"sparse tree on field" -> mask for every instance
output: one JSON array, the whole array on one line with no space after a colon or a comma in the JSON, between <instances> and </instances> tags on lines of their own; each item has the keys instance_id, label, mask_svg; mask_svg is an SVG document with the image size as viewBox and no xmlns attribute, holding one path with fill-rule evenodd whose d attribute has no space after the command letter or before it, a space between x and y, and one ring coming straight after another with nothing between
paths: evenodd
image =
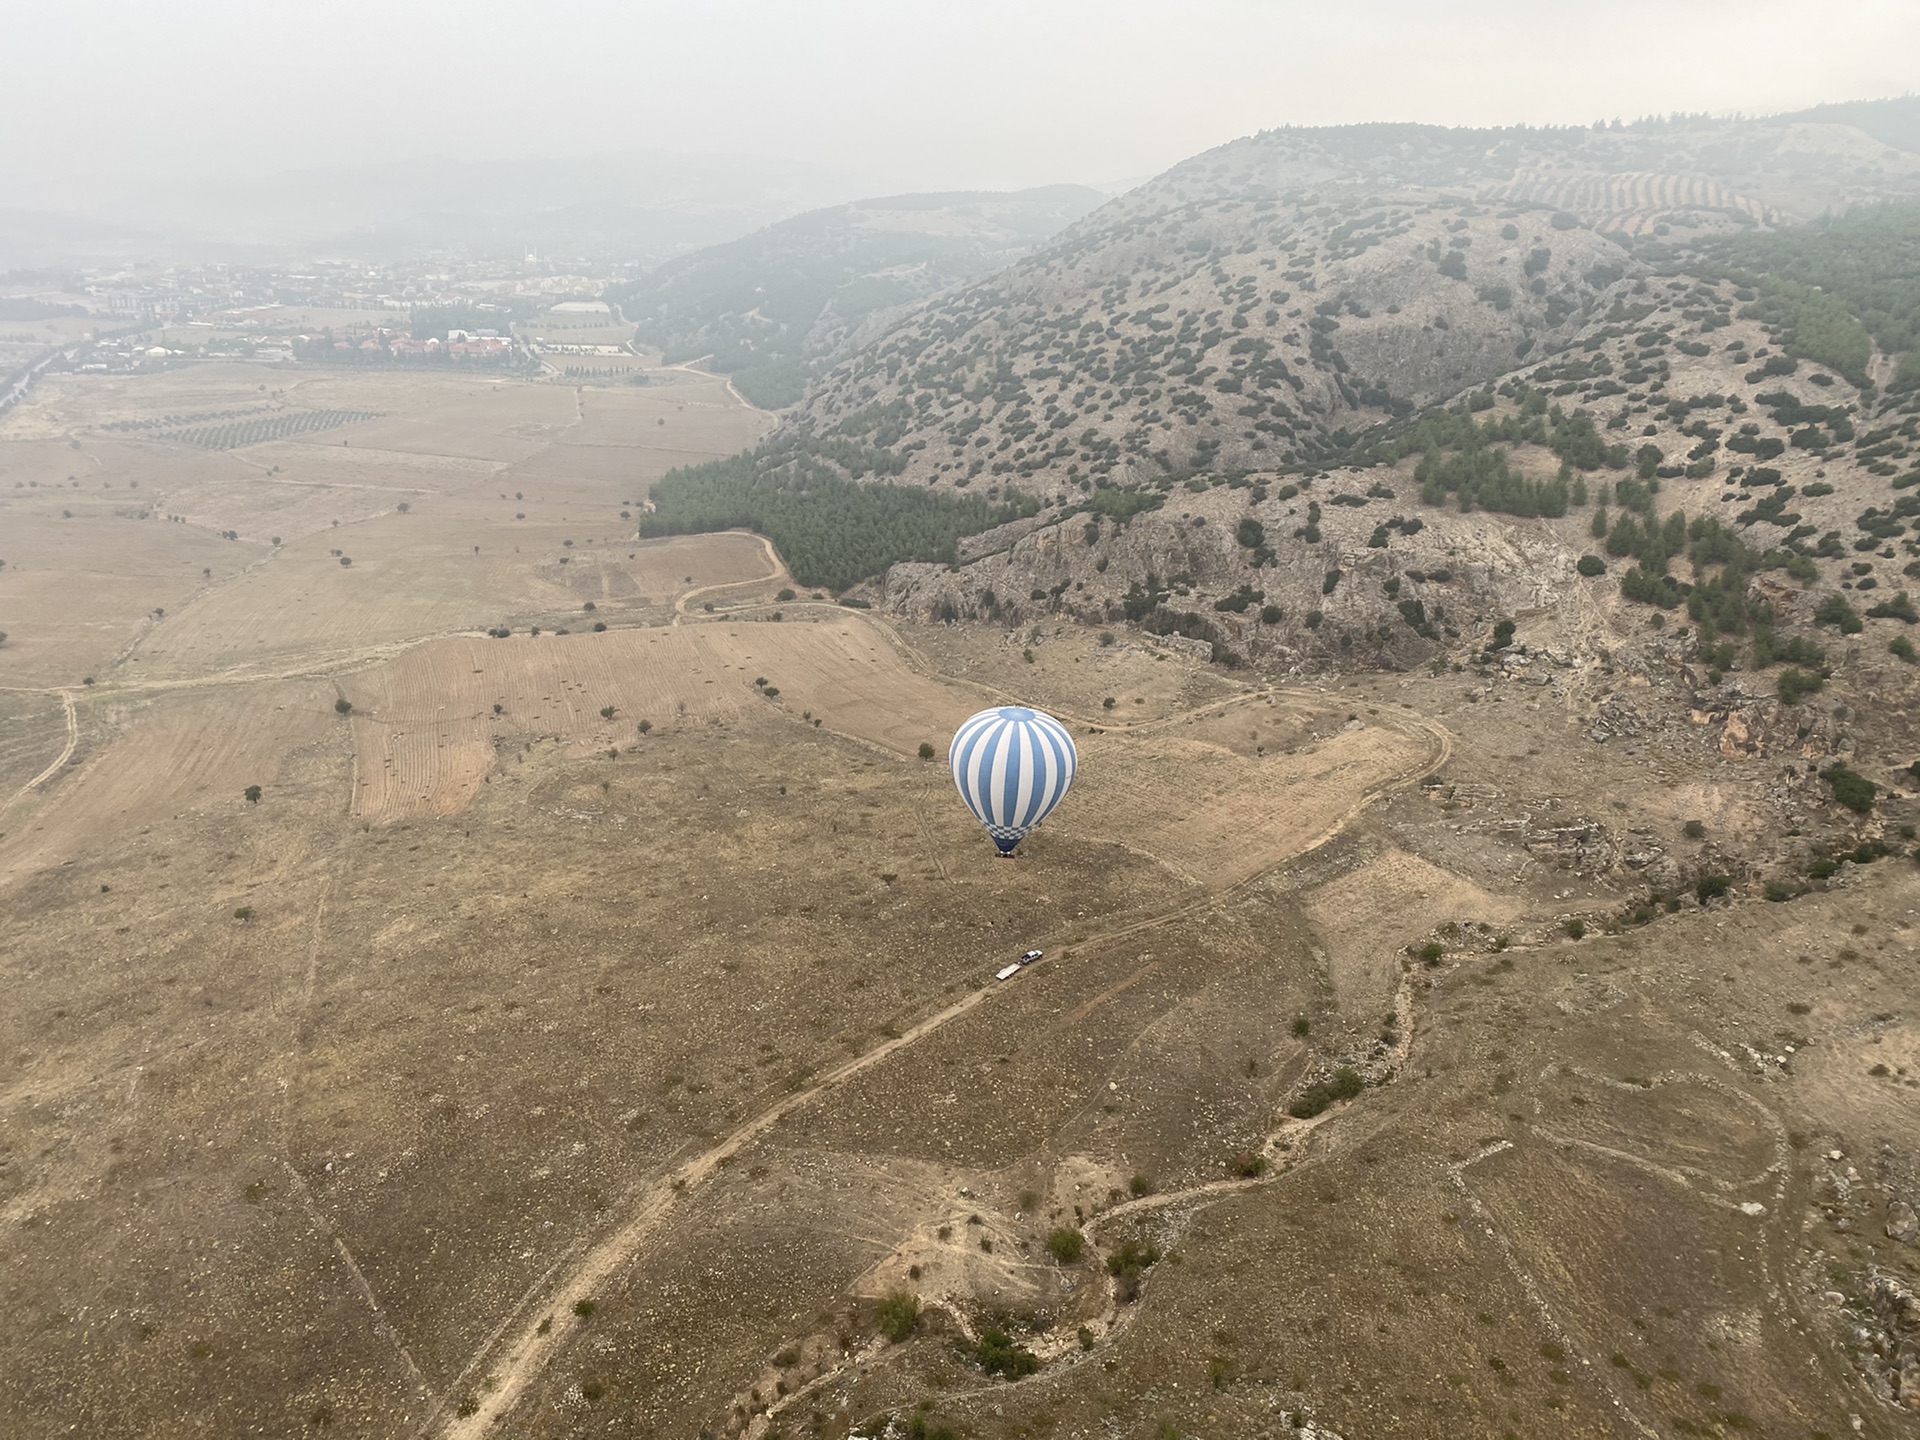
<instances>
[{"instance_id":1,"label":"sparse tree on field","mask_svg":"<svg viewBox=\"0 0 1920 1440\"><path fill-rule=\"evenodd\" d=\"M244 797L250 804L258 804L262 797L263 791L261 785L256 784L245 787Z\"/></svg>"},{"instance_id":2,"label":"sparse tree on field","mask_svg":"<svg viewBox=\"0 0 1920 1440\"><path fill-rule=\"evenodd\" d=\"M935 747L929 742L921 742L918 748L918 757L924 761L929 761L935 758Z\"/></svg>"},{"instance_id":3,"label":"sparse tree on field","mask_svg":"<svg viewBox=\"0 0 1920 1440\"><path fill-rule=\"evenodd\" d=\"M353 708L352 703L343 697L337 698L334 706L336 713L344 716L350 714Z\"/></svg>"},{"instance_id":4,"label":"sparse tree on field","mask_svg":"<svg viewBox=\"0 0 1920 1440\"><path fill-rule=\"evenodd\" d=\"M638 724L637 729L639 734L643 736L647 735L652 730L653 726L651 720L643 719Z\"/></svg>"},{"instance_id":5,"label":"sparse tree on field","mask_svg":"<svg viewBox=\"0 0 1920 1440\"><path fill-rule=\"evenodd\" d=\"M616 707L610 704L602 707L599 712L601 717L608 720L612 719L616 712Z\"/></svg>"}]
</instances>

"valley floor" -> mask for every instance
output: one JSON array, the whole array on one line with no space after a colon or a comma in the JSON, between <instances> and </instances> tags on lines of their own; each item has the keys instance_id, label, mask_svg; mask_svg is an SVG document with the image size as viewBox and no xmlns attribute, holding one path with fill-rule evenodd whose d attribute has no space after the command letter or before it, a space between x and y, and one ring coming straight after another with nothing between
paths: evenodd
<instances>
[{"instance_id":1,"label":"valley floor","mask_svg":"<svg viewBox=\"0 0 1920 1440\"><path fill-rule=\"evenodd\" d=\"M1761 761L1591 743L1584 714L1550 688L1451 673L1272 682L1068 623L1029 633L902 623L810 598L758 536L633 539L646 484L674 464L750 444L767 420L693 373L636 390L356 375L257 402L373 415L305 438L203 456L102 431L106 420L233 406L258 373L240 366L47 388L0 426L1 597L13 632L0 663L0 1207L0 1434L970 1436L1900 1434L1920 1382L1915 1316L1920 882L1907 860L1852 866L1779 905L1686 892L1656 906L1623 854L1656 843L1727 854L1768 824ZM1075 792L1010 865L995 859L935 756L966 714L1017 697L1068 722L1083 756ZM1048 957L1002 985L992 973L1029 946Z\"/></svg>"}]
</instances>

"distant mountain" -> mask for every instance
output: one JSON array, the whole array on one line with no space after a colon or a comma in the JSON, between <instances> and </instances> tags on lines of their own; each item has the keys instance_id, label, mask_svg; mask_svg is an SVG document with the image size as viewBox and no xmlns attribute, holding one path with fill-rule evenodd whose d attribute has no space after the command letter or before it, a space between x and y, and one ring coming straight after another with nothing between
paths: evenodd
<instances>
[{"instance_id":1,"label":"distant mountain","mask_svg":"<svg viewBox=\"0 0 1920 1440\"><path fill-rule=\"evenodd\" d=\"M1044 243L1106 199L1100 192L1081 186L1055 186L1015 192L968 192L892 196L812 211L665 265L614 295L644 341L660 346L671 361L712 355L714 368L728 372L756 403L777 407L797 400L809 375L908 304L1001 268Z\"/></svg>"},{"instance_id":2,"label":"distant mountain","mask_svg":"<svg viewBox=\"0 0 1920 1440\"><path fill-rule=\"evenodd\" d=\"M135 257L154 242L154 237L134 229L70 214L36 210L0 209L0 271L49 266L60 268L78 259L121 260Z\"/></svg>"},{"instance_id":3,"label":"distant mountain","mask_svg":"<svg viewBox=\"0 0 1920 1440\"><path fill-rule=\"evenodd\" d=\"M692 249L730 239L783 217L860 193L872 182L797 162L758 156L673 154L633 150L601 155L480 162L428 157L381 165L292 171L240 182L176 184L96 199L83 208L105 220L151 233L158 245L176 253L244 253L252 256L337 251L372 260L403 258L435 249L483 255L536 253L653 265Z\"/></svg>"}]
</instances>

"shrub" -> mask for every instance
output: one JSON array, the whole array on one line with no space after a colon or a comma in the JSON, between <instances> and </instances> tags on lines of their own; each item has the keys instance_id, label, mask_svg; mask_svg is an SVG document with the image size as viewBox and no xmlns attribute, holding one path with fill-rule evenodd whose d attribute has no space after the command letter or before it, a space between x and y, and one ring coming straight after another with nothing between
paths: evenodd
<instances>
[{"instance_id":1,"label":"shrub","mask_svg":"<svg viewBox=\"0 0 1920 1440\"><path fill-rule=\"evenodd\" d=\"M1801 671L1790 667L1781 672L1777 687L1778 697L1784 705L1798 705L1806 696L1820 692L1824 687L1825 681L1820 675Z\"/></svg>"},{"instance_id":2,"label":"shrub","mask_svg":"<svg viewBox=\"0 0 1920 1440\"><path fill-rule=\"evenodd\" d=\"M1137 1299L1140 1283L1146 1271L1160 1259L1160 1252L1152 1242L1129 1238L1109 1254L1107 1265L1109 1272L1116 1279L1119 1296L1123 1303Z\"/></svg>"},{"instance_id":3,"label":"shrub","mask_svg":"<svg viewBox=\"0 0 1920 1440\"><path fill-rule=\"evenodd\" d=\"M336 699L334 707L336 713L344 716L351 713L353 707L351 702L342 697Z\"/></svg>"},{"instance_id":4,"label":"shrub","mask_svg":"<svg viewBox=\"0 0 1920 1440\"><path fill-rule=\"evenodd\" d=\"M251 920L255 913L251 906L241 906L234 910L233 917L243 923Z\"/></svg>"},{"instance_id":5,"label":"shrub","mask_svg":"<svg viewBox=\"0 0 1920 1440\"><path fill-rule=\"evenodd\" d=\"M1226 1162L1229 1173L1237 1178L1250 1179L1264 1174L1268 1167L1268 1161L1264 1156L1250 1150L1242 1150L1231 1155Z\"/></svg>"},{"instance_id":6,"label":"shrub","mask_svg":"<svg viewBox=\"0 0 1920 1440\"><path fill-rule=\"evenodd\" d=\"M1697 818L1686 821L1683 827L1683 833L1687 838L1697 840L1705 837L1706 831L1705 823Z\"/></svg>"},{"instance_id":7,"label":"shrub","mask_svg":"<svg viewBox=\"0 0 1920 1440\"><path fill-rule=\"evenodd\" d=\"M1152 1193L1153 1187L1152 1181L1145 1174L1134 1174L1129 1181L1129 1192L1136 1197L1142 1197Z\"/></svg>"},{"instance_id":8,"label":"shrub","mask_svg":"<svg viewBox=\"0 0 1920 1440\"><path fill-rule=\"evenodd\" d=\"M1071 1264L1081 1260L1085 1250L1085 1237L1078 1228L1062 1226L1051 1230L1046 1243L1048 1250L1060 1264Z\"/></svg>"},{"instance_id":9,"label":"shrub","mask_svg":"<svg viewBox=\"0 0 1920 1440\"><path fill-rule=\"evenodd\" d=\"M1703 903L1712 899L1724 897L1730 888L1730 877L1723 874L1705 876L1697 881L1695 888L1697 898Z\"/></svg>"},{"instance_id":10,"label":"shrub","mask_svg":"<svg viewBox=\"0 0 1920 1440\"><path fill-rule=\"evenodd\" d=\"M987 1373L1001 1375L1009 1379L1017 1379L1035 1373L1041 1364L1031 1351L1014 1343L1006 1333L996 1328L989 1327L983 1331L974 1355L976 1361Z\"/></svg>"},{"instance_id":11,"label":"shrub","mask_svg":"<svg viewBox=\"0 0 1920 1440\"><path fill-rule=\"evenodd\" d=\"M583 1321L587 1320L594 1314L597 1307L593 1300L584 1298L575 1302L572 1308L574 1315Z\"/></svg>"},{"instance_id":12,"label":"shrub","mask_svg":"<svg viewBox=\"0 0 1920 1440\"><path fill-rule=\"evenodd\" d=\"M1916 612L1907 592L1899 591L1891 598L1869 608L1866 613L1868 618L1895 618L1907 624L1920 623L1920 612Z\"/></svg>"},{"instance_id":13,"label":"shrub","mask_svg":"<svg viewBox=\"0 0 1920 1440\"><path fill-rule=\"evenodd\" d=\"M1877 785L1841 763L1836 763L1820 773L1831 789L1835 800L1847 808L1861 814L1870 813L1877 795Z\"/></svg>"},{"instance_id":14,"label":"shrub","mask_svg":"<svg viewBox=\"0 0 1920 1440\"><path fill-rule=\"evenodd\" d=\"M1844 635L1858 633L1864 629L1863 622L1844 597L1838 594L1828 596L1814 613L1814 624L1823 626L1830 625L1837 626Z\"/></svg>"},{"instance_id":15,"label":"shrub","mask_svg":"<svg viewBox=\"0 0 1920 1440\"><path fill-rule=\"evenodd\" d=\"M777 592L776 600L783 603L794 601L797 597L796 592L790 588L784 587Z\"/></svg>"},{"instance_id":16,"label":"shrub","mask_svg":"<svg viewBox=\"0 0 1920 1440\"><path fill-rule=\"evenodd\" d=\"M1352 1099L1364 1090L1364 1082L1358 1072L1348 1067L1342 1067L1329 1076L1308 1086L1288 1107L1288 1113L1296 1119L1307 1119L1321 1114L1336 1102Z\"/></svg>"},{"instance_id":17,"label":"shrub","mask_svg":"<svg viewBox=\"0 0 1920 1440\"><path fill-rule=\"evenodd\" d=\"M880 1303L876 1313L876 1325L882 1335L891 1343L903 1343L917 1330L920 1314L920 1303L916 1295L906 1291L894 1291Z\"/></svg>"},{"instance_id":18,"label":"shrub","mask_svg":"<svg viewBox=\"0 0 1920 1440\"><path fill-rule=\"evenodd\" d=\"M1564 929L1568 937L1576 941L1584 938L1586 931L1586 925L1582 919L1574 918L1565 922Z\"/></svg>"},{"instance_id":19,"label":"shrub","mask_svg":"<svg viewBox=\"0 0 1920 1440\"><path fill-rule=\"evenodd\" d=\"M1444 948L1438 941L1429 941L1418 949L1416 956L1423 964L1429 967L1438 966L1444 955Z\"/></svg>"},{"instance_id":20,"label":"shrub","mask_svg":"<svg viewBox=\"0 0 1920 1440\"><path fill-rule=\"evenodd\" d=\"M1888 645L1889 652L1903 661L1910 664L1920 660L1920 654L1905 636L1896 636Z\"/></svg>"},{"instance_id":21,"label":"shrub","mask_svg":"<svg viewBox=\"0 0 1920 1440\"><path fill-rule=\"evenodd\" d=\"M1307 1016L1302 1015L1295 1018L1291 1027L1294 1037L1304 1038L1310 1034L1311 1028L1311 1023Z\"/></svg>"},{"instance_id":22,"label":"shrub","mask_svg":"<svg viewBox=\"0 0 1920 1440\"><path fill-rule=\"evenodd\" d=\"M1606 569L1605 563L1599 556L1591 554L1584 554L1579 559L1576 566L1577 572L1582 576L1591 578L1605 573Z\"/></svg>"},{"instance_id":23,"label":"shrub","mask_svg":"<svg viewBox=\"0 0 1920 1440\"><path fill-rule=\"evenodd\" d=\"M1284 617L1284 612L1280 606L1273 604L1268 604L1263 606L1260 612L1260 621L1266 625L1276 625L1281 623Z\"/></svg>"},{"instance_id":24,"label":"shrub","mask_svg":"<svg viewBox=\"0 0 1920 1440\"><path fill-rule=\"evenodd\" d=\"M918 756L922 761L931 761L936 755L935 747L929 742L922 741L918 747Z\"/></svg>"},{"instance_id":25,"label":"shrub","mask_svg":"<svg viewBox=\"0 0 1920 1440\"><path fill-rule=\"evenodd\" d=\"M644 719L638 722L637 729L638 733L643 736L651 732L653 726L650 720Z\"/></svg>"}]
</instances>

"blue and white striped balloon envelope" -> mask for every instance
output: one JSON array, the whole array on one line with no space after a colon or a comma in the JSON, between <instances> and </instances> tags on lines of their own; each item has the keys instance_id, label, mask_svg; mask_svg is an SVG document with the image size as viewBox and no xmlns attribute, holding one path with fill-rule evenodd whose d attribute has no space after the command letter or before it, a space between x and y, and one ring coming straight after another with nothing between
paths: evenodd
<instances>
[{"instance_id":1,"label":"blue and white striped balloon envelope","mask_svg":"<svg viewBox=\"0 0 1920 1440\"><path fill-rule=\"evenodd\" d=\"M1008 706L985 710L968 719L957 732L950 749L950 769L962 799L1005 856L1011 854L1028 833L1056 808L1067 793L1077 773L1078 754L1066 728L1050 716L1026 707Z\"/></svg>"}]
</instances>

